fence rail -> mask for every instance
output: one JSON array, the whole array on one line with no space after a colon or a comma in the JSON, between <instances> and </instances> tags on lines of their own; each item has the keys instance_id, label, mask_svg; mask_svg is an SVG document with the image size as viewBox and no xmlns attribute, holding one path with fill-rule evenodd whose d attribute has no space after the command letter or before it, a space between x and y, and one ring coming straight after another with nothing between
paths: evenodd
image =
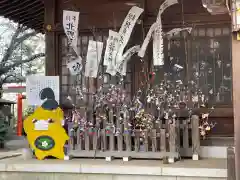
<instances>
[{"instance_id":1,"label":"fence rail","mask_svg":"<svg viewBox=\"0 0 240 180\"><path fill-rule=\"evenodd\" d=\"M80 126L74 127L74 122L69 122L68 126L68 130L70 138L68 145L68 154L74 157L103 157L112 159L112 157L128 159L132 158L151 159L160 159L167 158L169 162L173 162L181 156L190 157L194 156L199 157L200 142L199 127L199 117L194 115L188 120L175 120L171 122L167 120L161 120L156 123L152 129L146 129L142 131L138 129L132 130L126 122L119 117L117 117L113 127L109 127L105 122L102 126L100 125L82 130Z\"/></svg>"}]
</instances>

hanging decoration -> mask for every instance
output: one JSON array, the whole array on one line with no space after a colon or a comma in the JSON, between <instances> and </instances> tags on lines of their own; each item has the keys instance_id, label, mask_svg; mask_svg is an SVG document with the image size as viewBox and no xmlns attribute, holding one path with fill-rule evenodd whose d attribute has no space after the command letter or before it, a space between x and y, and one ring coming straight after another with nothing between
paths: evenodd
<instances>
[{"instance_id":1,"label":"hanging decoration","mask_svg":"<svg viewBox=\"0 0 240 180\"><path fill-rule=\"evenodd\" d=\"M163 37L162 28L161 15L164 11L164 10L173 5L178 3L178 0L166 0L161 4L157 18L156 24L157 22L157 27L154 32L153 41L153 65L156 66L160 66L164 64L163 55Z\"/></svg>"},{"instance_id":2,"label":"hanging decoration","mask_svg":"<svg viewBox=\"0 0 240 180\"><path fill-rule=\"evenodd\" d=\"M145 54L147 47L151 39L152 35L152 34L155 30L157 26L157 23L153 23L155 24L152 24L147 34L146 38L145 38L140 50L139 49L138 56L142 58L143 58Z\"/></svg>"},{"instance_id":3,"label":"hanging decoration","mask_svg":"<svg viewBox=\"0 0 240 180\"><path fill-rule=\"evenodd\" d=\"M137 46L134 46L126 51L123 56L123 60L122 60L120 65L117 67L117 71L123 76L125 76L126 75L127 65L128 62L132 56L133 55L139 51L140 50L140 46L139 45L135 45Z\"/></svg>"},{"instance_id":4,"label":"hanging decoration","mask_svg":"<svg viewBox=\"0 0 240 180\"><path fill-rule=\"evenodd\" d=\"M122 59L124 49L128 42L131 35L133 29L138 19L143 12L144 11L143 9L136 6L133 6L130 10L125 19L119 31L119 36L118 51L116 59L116 64L119 65L123 59L123 57Z\"/></svg>"},{"instance_id":5,"label":"hanging decoration","mask_svg":"<svg viewBox=\"0 0 240 180\"><path fill-rule=\"evenodd\" d=\"M165 36L172 37L176 35L182 31L186 31L190 34L192 30L192 27L189 27L185 28L175 28L171 30L164 34Z\"/></svg>"},{"instance_id":6,"label":"hanging decoration","mask_svg":"<svg viewBox=\"0 0 240 180\"><path fill-rule=\"evenodd\" d=\"M88 77L92 77L96 78L98 73L99 64L101 60L102 53L103 47L103 43L101 42L90 40L88 46L88 50L86 63L85 68L85 76Z\"/></svg>"},{"instance_id":7,"label":"hanging decoration","mask_svg":"<svg viewBox=\"0 0 240 180\"><path fill-rule=\"evenodd\" d=\"M106 136L114 137L123 134L132 137L139 133L142 144L146 137L146 133L155 128L159 128L161 123L166 123L166 128L168 124L174 124L178 118L178 110L183 110L189 113L188 119L190 119L193 113L193 108L198 107L204 107L207 101L206 98L198 88L190 89L194 84L186 84L180 80L179 73L186 67L177 61L171 64L173 70L176 75L177 79L170 79L168 73L164 73L164 80L160 81L157 85L154 85L157 75L153 72L148 71L143 68L142 73L143 77L138 78L140 87L132 100L130 93L127 93L123 84L126 74L128 62L136 52L139 57L143 58L145 54L148 44L153 36L153 62L154 66L159 66L164 64L163 57L163 36L167 36L171 37L182 31L187 31L191 33L192 28L188 27L184 28L176 28L164 34L162 30L161 14L169 7L177 3L179 0L165 0L165 2L161 5L156 22L151 27L141 47L138 44L124 51L136 22L144 10L135 6L129 11L118 33L109 29L109 36L107 40L103 64L107 67L106 72L113 76L120 74L116 79L116 84L108 83L108 79L104 84L100 84L94 93L90 95L93 103L87 107L91 110L87 113L84 112L80 113L75 104L70 116L65 119L69 126L69 135L73 141L75 137L79 135L83 140L87 136L93 136L98 137L94 141L101 140L101 132L103 129ZM85 76L96 78L98 75L102 79L104 71L98 70L102 54L103 46L102 42L90 40L88 46L85 69ZM82 68L80 59L68 63L68 67L72 75L79 74ZM85 87L78 86L79 93L77 96L81 97L81 100L86 100L83 96L83 92L87 92ZM208 125L205 119L203 129L200 125L200 133L204 130L209 131L212 127ZM46 137L48 142L53 142L51 146L46 148L50 149L56 145L54 138ZM47 131L48 127L48 122L37 128L38 130ZM193 107L189 107L188 101L193 101ZM193 95L193 99L189 94L190 90ZM78 70L73 70L78 67Z\"/></svg>"},{"instance_id":8,"label":"hanging decoration","mask_svg":"<svg viewBox=\"0 0 240 180\"><path fill-rule=\"evenodd\" d=\"M162 27L161 18L160 18L157 23L157 27L154 32L153 39L153 65L156 66L160 66L164 64L164 62L163 57L164 59L163 52L163 36Z\"/></svg>"},{"instance_id":9,"label":"hanging decoration","mask_svg":"<svg viewBox=\"0 0 240 180\"><path fill-rule=\"evenodd\" d=\"M117 50L116 49L119 37L119 34L117 32L110 30L109 31L109 36L107 40L105 53L104 58L104 66L109 66L113 60L113 56L114 57L116 56L116 53L115 56L114 55L114 54Z\"/></svg>"},{"instance_id":10,"label":"hanging decoration","mask_svg":"<svg viewBox=\"0 0 240 180\"><path fill-rule=\"evenodd\" d=\"M73 60L68 63L67 62L67 66L71 74L74 75L80 74L80 73L82 69L82 61L81 57L76 58L78 59Z\"/></svg>"},{"instance_id":11,"label":"hanging decoration","mask_svg":"<svg viewBox=\"0 0 240 180\"><path fill-rule=\"evenodd\" d=\"M229 0L202 0L202 4L204 8L206 8L208 12L212 15L227 14L228 12L230 16L231 14L231 12L229 6Z\"/></svg>"},{"instance_id":12,"label":"hanging decoration","mask_svg":"<svg viewBox=\"0 0 240 180\"><path fill-rule=\"evenodd\" d=\"M116 74L116 62L117 48L119 40L119 34L117 32L110 30L109 31L109 36L107 42L105 53L104 60L104 65L108 67L107 68L106 73L108 73L112 76L115 76Z\"/></svg>"},{"instance_id":13,"label":"hanging decoration","mask_svg":"<svg viewBox=\"0 0 240 180\"><path fill-rule=\"evenodd\" d=\"M232 19L231 17L232 21L232 31L235 32L239 32L237 33L239 37L240 22L240 2L238 1L232 1L231 5L232 11Z\"/></svg>"},{"instance_id":14,"label":"hanging decoration","mask_svg":"<svg viewBox=\"0 0 240 180\"><path fill-rule=\"evenodd\" d=\"M70 46L72 46L72 47L77 55L79 56L78 49L77 51L78 34L79 16L79 12L64 10L63 11L63 25L64 31L68 39Z\"/></svg>"},{"instance_id":15,"label":"hanging decoration","mask_svg":"<svg viewBox=\"0 0 240 180\"><path fill-rule=\"evenodd\" d=\"M161 4L158 15L158 20L160 18L162 13L169 7L173 5L178 3L178 0L166 0Z\"/></svg>"}]
</instances>

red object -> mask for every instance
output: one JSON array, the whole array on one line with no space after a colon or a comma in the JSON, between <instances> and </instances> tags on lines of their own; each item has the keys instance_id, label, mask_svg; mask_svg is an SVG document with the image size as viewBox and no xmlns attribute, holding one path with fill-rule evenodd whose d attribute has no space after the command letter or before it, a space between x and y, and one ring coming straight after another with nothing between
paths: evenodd
<instances>
[{"instance_id":1,"label":"red object","mask_svg":"<svg viewBox=\"0 0 240 180\"><path fill-rule=\"evenodd\" d=\"M155 72L150 72L149 75L149 79L152 83L155 79Z\"/></svg>"},{"instance_id":2,"label":"red object","mask_svg":"<svg viewBox=\"0 0 240 180\"><path fill-rule=\"evenodd\" d=\"M22 136L23 124L22 115L23 117L22 108L22 101L23 97L22 94L18 94L17 97L17 134L18 136Z\"/></svg>"}]
</instances>

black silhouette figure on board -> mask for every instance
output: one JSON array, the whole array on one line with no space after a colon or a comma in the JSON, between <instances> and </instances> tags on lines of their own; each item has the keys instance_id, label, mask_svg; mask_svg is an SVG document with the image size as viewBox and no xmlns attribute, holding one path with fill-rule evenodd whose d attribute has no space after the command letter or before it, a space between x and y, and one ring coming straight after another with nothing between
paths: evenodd
<instances>
[{"instance_id":1,"label":"black silhouette figure on board","mask_svg":"<svg viewBox=\"0 0 240 180\"><path fill-rule=\"evenodd\" d=\"M46 110L51 110L49 111L57 109L59 107L58 103L55 99L54 91L50 88L48 87L43 89L42 89L39 95L40 95L40 99L42 100L46 99L45 103L44 101L43 104L42 103L41 107Z\"/></svg>"}]
</instances>

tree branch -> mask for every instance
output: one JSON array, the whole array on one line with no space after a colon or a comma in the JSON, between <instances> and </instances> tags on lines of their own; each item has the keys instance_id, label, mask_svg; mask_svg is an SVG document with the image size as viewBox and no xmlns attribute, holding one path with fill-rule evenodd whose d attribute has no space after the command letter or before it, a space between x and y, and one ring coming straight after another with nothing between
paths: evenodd
<instances>
[{"instance_id":1,"label":"tree branch","mask_svg":"<svg viewBox=\"0 0 240 180\"><path fill-rule=\"evenodd\" d=\"M7 66L0 69L0 75L7 73L8 71L15 67L17 67L21 65L22 64L30 62L38 58L43 57L46 55L43 53L38 53L40 54L36 54L25 60L14 62L16 63Z\"/></svg>"},{"instance_id":2,"label":"tree branch","mask_svg":"<svg viewBox=\"0 0 240 180\"><path fill-rule=\"evenodd\" d=\"M38 33L34 32L30 32L30 33L25 34L18 38L16 38L15 43L16 41L15 48L19 46L20 44L21 43L27 39L31 37L36 35Z\"/></svg>"},{"instance_id":3,"label":"tree branch","mask_svg":"<svg viewBox=\"0 0 240 180\"><path fill-rule=\"evenodd\" d=\"M4 55L4 57L3 57L1 62L6 62L11 56L15 48L15 45L16 39L18 36L22 31L22 27L20 26L19 25L13 36L12 37L10 44L7 50Z\"/></svg>"},{"instance_id":4,"label":"tree branch","mask_svg":"<svg viewBox=\"0 0 240 180\"><path fill-rule=\"evenodd\" d=\"M2 80L2 84L9 83L20 83L26 81L26 78L22 76L18 77L17 75L12 75L8 77L3 81Z\"/></svg>"}]
</instances>

